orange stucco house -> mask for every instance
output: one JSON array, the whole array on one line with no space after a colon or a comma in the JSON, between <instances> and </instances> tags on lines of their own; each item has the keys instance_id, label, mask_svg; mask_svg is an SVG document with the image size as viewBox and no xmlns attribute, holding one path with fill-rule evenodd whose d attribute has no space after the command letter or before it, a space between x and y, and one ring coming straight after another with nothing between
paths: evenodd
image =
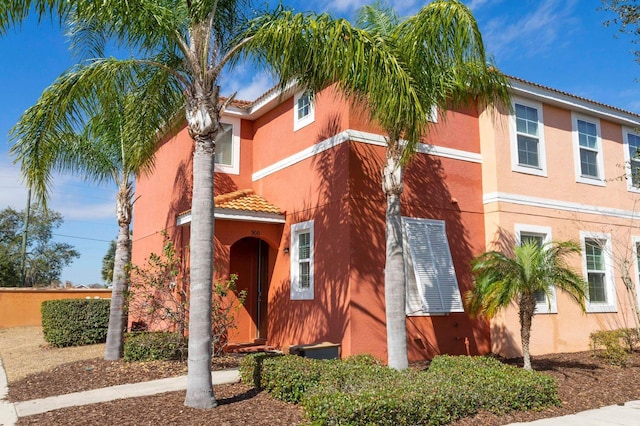
<instances>
[{"instance_id":1,"label":"orange stucco house","mask_svg":"<svg viewBox=\"0 0 640 426\"><path fill-rule=\"evenodd\" d=\"M468 354L496 352L511 356L520 354L517 313L513 308L490 322L468 317L460 298L473 285L469 261L508 235L517 238L573 239L589 246L589 259L575 259L575 265L594 284L588 314L583 314L559 294L550 302L542 301L533 323L532 354L587 349L589 332L629 318L630 306L622 300L624 286L613 270L593 271L594 259L613 265L604 252L594 252L594 240L612 245L623 231L631 234L625 242L634 257L640 240L632 200L640 195L636 181L608 180L625 171L615 169L640 142L633 129L640 124L640 116L513 78L514 112L467 109L447 112L446 118L434 113L433 127L406 170L402 207L407 279L407 319L409 360L427 359L439 353ZM217 143L215 189L215 269L220 278L236 272L238 289L247 291L247 300L238 315L238 328L230 338L233 343L263 342L278 348L329 341L340 344L342 356L367 352L386 360L386 339L384 305L385 201L380 182L385 137L363 115L329 88L311 99L303 92L278 93L272 90L253 102L236 102L223 113L224 132ZM160 251L165 228L186 257L189 251L192 142L185 127L161 140L154 173L137 180L134 219L133 264L143 264L150 253ZM637 259L633 257L633 280L638 285ZM595 223L616 228L602 233Z\"/></svg>"}]
</instances>

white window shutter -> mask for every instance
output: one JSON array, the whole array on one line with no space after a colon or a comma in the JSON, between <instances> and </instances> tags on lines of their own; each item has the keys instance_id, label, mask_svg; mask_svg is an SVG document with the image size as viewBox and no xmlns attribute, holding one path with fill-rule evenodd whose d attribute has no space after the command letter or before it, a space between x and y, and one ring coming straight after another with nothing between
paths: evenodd
<instances>
[{"instance_id":1,"label":"white window shutter","mask_svg":"<svg viewBox=\"0 0 640 426\"><path fill-rule=\"evenodd\" d=\"M407 267L408 284L407 311L416 309L415 294L412 294L412 284L416 287L420 300L423 313L436 313L464 312L462 301L447 239L444 221L421 219L403 218L406 243L405 257L408 258Z\"/></svg>"}]
</instances>

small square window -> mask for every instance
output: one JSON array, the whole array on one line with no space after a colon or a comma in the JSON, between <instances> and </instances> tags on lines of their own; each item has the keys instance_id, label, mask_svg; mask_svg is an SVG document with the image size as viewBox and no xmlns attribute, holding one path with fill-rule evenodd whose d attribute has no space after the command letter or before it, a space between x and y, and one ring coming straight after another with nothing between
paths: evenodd
<instances>
[{"instance_id":1,"label":"small square window","mask_svg":"<svg viewBox=\"0 0 640 426\"><path fill-rule=\"evenodd\" d=\"M314 99L307 90L302 92L299 92L294 95L294 132L314 122L315 118L315 112Z\"/></svg>"}]
</instances>

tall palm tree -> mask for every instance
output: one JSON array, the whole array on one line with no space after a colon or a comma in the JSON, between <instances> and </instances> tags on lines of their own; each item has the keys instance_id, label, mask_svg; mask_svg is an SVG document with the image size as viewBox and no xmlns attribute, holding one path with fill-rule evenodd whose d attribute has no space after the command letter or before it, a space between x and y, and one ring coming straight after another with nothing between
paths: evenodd
<instances>
[{"instance_id":1,"label":"tall palm tree","mask_svg":"<svg viewBox=\"0 0 640 426\"><path fill-rule=\"evenodd\" d=\"M129 280L128 268L131 254L130 226L133 204L133 181L136 176L151 170L156 149L158 126L153 123L162 123L172 117L175 91L168 90L167 81L154 81L152 77L139 74L121 74L107 80L83 79L85 67L79 66L70 69L46 89L34 106L25 111L10 133L14 143L10 151L21 165L22 172L37 198L46 205L53 172L70 172L99 183L114 182L118 189L115 209L119 230L115 248L112 276L113 287L105 355L105 360L117 360L123 355L123 333L126 326L125 296ZM141 110L141 104L149 106Z\"/></svg>"},{"instance_id":2,"label":"tall palm tree","mask_svg":"<svg viewBox=\"0 0 640 426\"><path fill-rule=\"evenodd\" d=\"M513 255L508 255L495 251L486 252L472 261L472 270L476 277L475 287L465 295L465 303L471 313L491 318L498 312L513 303L518 304L521 339L525 369L531 369L530 348L530 335L533 315L536 307L536 292L543 293L549 297L554 286L565 292L584 310L586 294L586 284L581 276L566 265L566 258L581 251L579 246L572 242L559 242L542 245L535 241L529 241L514 248Z\"/></svg>"},{"instance_id":3,"label":"tall palm tree","mask_svg":"<svg viewBox=\"0 0 640 426\"><path fill-rule=\"evenodd\" d=\"M186 406L209 408L216 405L211 384L211 308L214 248L214 218L213 184L215 141L220 129L219 117L234 96L221 101L218 82L224 68L246 53L261 63L270 64L280 77L280 86L284 88L292 80L312 92L338 80L341 91L355 99L368 100L377 105L388 105L388 122L408 111L421 110L418 94L405 66L380 38L353 28L347 21L331 19L328 15L295 14L281 8L248 22L243 15L245 3L239 0L105 0L98 2L91 0L7 0L0 9L0 32L19 23L32 11L41 16L57 16L68 25L73 47L94 58L83 67L78 82L103 80L128 71L156 73L176 94L175 112L184 111L189 133L194 142L191 238L189 349ZM112 38L136 52L135 57L122 60L104 57L104 48ZM377 89L393 86L395 90L382 92Z\"/></svg>"},{"instance_id":4,"label":"tall palm tree","mask_svg":"<svg viewBox=\"0 0 640 426\"><path fill-rule=\"evenodd\" d=\"M388 361L389 366L401 370L408 366L405 311L406 295L400 200L403 190L403 169L428 130L430 113L435 108L441 112L440 117L444 121L448 109L462 105L478 103L484 106L496 103L507 105L509 97L507 80L496 68L488 64L480 31L470 10L458 0L436 0L421 9L417 14L402 21L395 11L378 3L364 7L359 11L358 22L361 27L384 40L407 66L419 95L421 106L405 112L401 117L389 116L389 105L384 102L384 96L379 97L383 102L379 103L375 100L369 102L374 118L386 132L386 156L382 174L382 188L386 198L386 244L385 291ZM385 88L377 88L384 94L398 89L392 85Z\"/></svg>"}]
</instances>

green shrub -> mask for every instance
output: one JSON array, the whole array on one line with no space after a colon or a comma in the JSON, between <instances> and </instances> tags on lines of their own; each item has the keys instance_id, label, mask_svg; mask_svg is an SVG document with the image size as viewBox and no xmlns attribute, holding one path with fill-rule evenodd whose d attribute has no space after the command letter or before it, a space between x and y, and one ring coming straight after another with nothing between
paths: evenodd
<instances>
[{"instance_id":1,"label":"green shrub","mask_svg":"<svg viewBox=\"0 0 640 426\"><path fill-rule=\"evenodd\" d=\"M282 354L276 353L258 353L248 355L242 358L240 361L239 371L241 380L244 384L258 388L262 388L261 384L262 368L263 361L270 358L283 356Z\"/></svg>"},{"instance_id":2,"label":"green shrub","mask_svg":"<svg viewBox=\"0 0 640 426\"><path fill-rule=\"evenodd\" d=\"M399 372L380 365L375 358L368 356L358 356L344 361L332 360L319 361L295 356L257 357L244 362L243 380L248 383L255 379L254 372L261 363L260 386L279 399L302 404L312 424L381 425L447 424L456 419L472 415L483 409L498 414L514 410L531 410L559 404L556 381L550 376L505 365L492 358L453 357L445 356L435 358L427 372L411 370Z\"/></svg>"},{"instance_id":3,"label":"green shrub","mask_svg":"<svg viewBox=\"0 0 640 426\"><path fill-rule=\"evenodd\" d=\"M108 328L110 303L110 299L63 299L44 301L41 306L42 322L44 340L53 346L60 347L87 345L105 342Z\"/></svg>"},{"instance_id":4,"label":"green shrub","mask_svg":"<svg viewBox=\"0 0 640 426\"><path fill-rule=\"evenodd\" d=\"M187 341L181 334L168 332L135 332L126 335L124 345L124 359L127 361L143 361L166 360L182 360L186 359L188 346Z\"/></svg>"},{"instance_id":5,"label":"green shrub","mask_svg":"<svg viewBox=\"0 0 640 426\"><path fill-rule=\"evenodd\" d=\"M603 359L613 365L626 366L629 357L629 353L633 351L638 342L640 337L636 329L630 328L610 330L602 330L591 333L590 338L593 351L595 355Z\"/></svg>"}]
</instances>

